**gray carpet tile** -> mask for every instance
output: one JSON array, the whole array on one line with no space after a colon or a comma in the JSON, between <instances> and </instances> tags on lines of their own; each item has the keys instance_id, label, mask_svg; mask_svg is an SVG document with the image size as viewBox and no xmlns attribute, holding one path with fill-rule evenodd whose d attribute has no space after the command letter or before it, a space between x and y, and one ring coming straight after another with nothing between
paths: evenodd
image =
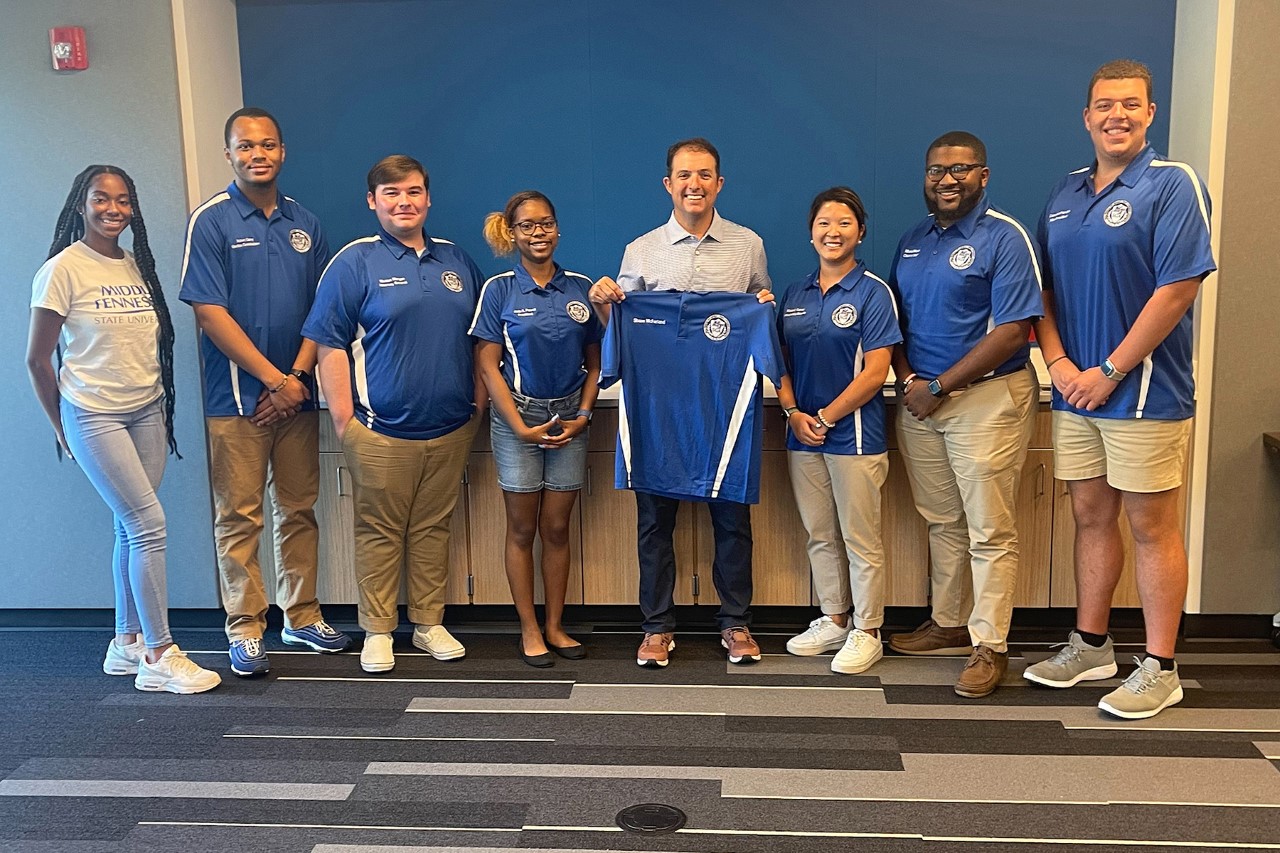
<instances>
[{"instance_id":1,"label":"gray carpet tile","mask_svg":"<svg viewBox=\"0 0 1280 853\"><path fill-rule=\"evenodd\" d=\"M1183 703L1148 721L1116 721L1092 707L1106 682L1058 692L1029 685L1018 675L1027 662L1051 654L1048 642L1013 646L1010 678L992 698L968 702L949 690L960 660L889 657L863 676L833 676L827 658L780 657L786 634L761 636L768 657L754 667L728 667L715 634L684 632L671 667L653 672L634 666L637 633L583 634L590 657L540 672L515 660L510 634L462 635L470 655L449 665L405 650L389 678L362 676L355 655L285 654L271 639L273 673L250 681L230 677L215 631L178 640L224 673L224 684L208 695L146 695L98 670L107 635L81 631L47 635L49 665L38 667L14 650L30 637L0 632L0 670L11 699L0 711L0 850L66 853L257 850L309 853L314 850L625 850L682 853L1005 851L1232 849L1280 849L1280 761L1266 756L1280 754L1280 673L1265 643L1181 643L1178 651L1188 693ZM669 802L690 814L686 832L650 837L621 833L613 824L618 809L641 802Z\"/></svg>"}]
</instances>

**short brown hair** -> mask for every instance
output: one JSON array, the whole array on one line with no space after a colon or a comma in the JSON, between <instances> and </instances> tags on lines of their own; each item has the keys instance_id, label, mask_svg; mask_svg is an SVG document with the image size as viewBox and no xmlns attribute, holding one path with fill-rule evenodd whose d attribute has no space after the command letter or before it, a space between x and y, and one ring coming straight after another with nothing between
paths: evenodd
<instances>
[{"instance_id":1,"label":"short brown hair","mask_svg":"<svg viewBox=\"0 0 1280 853\"><path fill-rule=\"evenodd\" d=\"M369 171L367 177L367 184L369 193L374 193L379 185L392 184L403 180L410 175L416 172L423 176L424 189L429 189L429 175L421 163L415 159L406 155L390 155L377 162Z\"/></svg>"},{"instance_id":2,"label":"short brown hair","mask_svg":"<svg viewBox=\"0 0 1280 853\"><path fill-rule=\"evenodd\" d=\"M668 148L666 162L668 177L672 174L673 161L676 154L683 150L688 150L709 153L715 162L716 174L720 175L720 155L715 146L708 140L702 137L694 137L675 142Z\"/></svg>"},{"instance_id":3,"label":"short brown hair","mask_svg":"<svg viewBox=\"0 0 1280 853\"><path fill-rule=\"evenodd\" d=\"M1148 103L1153 101L1153 87L1150 69L1143 63L1134 60L1124 59L1116 59L1108 62L1099 67L1094 73L1090 81L1086 94L1086 107L1092 102L1093 90L1099 80L1141 79L1145 84Z\"/></svg>"}]
</instances>

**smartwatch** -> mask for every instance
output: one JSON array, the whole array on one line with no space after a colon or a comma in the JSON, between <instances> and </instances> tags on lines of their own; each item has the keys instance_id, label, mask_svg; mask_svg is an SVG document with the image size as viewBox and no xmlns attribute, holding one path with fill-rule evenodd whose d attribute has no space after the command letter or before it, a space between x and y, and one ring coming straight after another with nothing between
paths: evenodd
<instances>
[{"instance_id":1,"label":"smartwatch","mask_svg":"<svg viewBox=\"0 0 1280 853\"><path fill-rule=\"evenodd\" d=\"M304 386L309 386L311 381L311 376L307 371L300 369L294 369L288 372L289 374L299 379Z\"/></svg>"},{"instance_id":2,"label":"smartwatch","mask_svg":"<svg viewBox=\"0 0 1280 853\"><path fill-rule=\"evenodd\" d=\"M593 414L592 410L580 409L575 413L575 419L585 417L589 425L591 423Z\"/></svg>"},{"instance_id":3,"label":"smartwatch","mask_svg":"<svg viewBox=\"0 0 1280 853\"><path fill-rule=\"evenodd\" d=\"M928 383L928 392L935 397L940 398L944 397L945 395L939 379L935 378Z\"/></svg>"},{"instance_id":4,"label":"smartwatch","mask_svg":"<svg viewBox=\"0 0 1280 853\"><path fill-rule=\"evenodd\" d=\"M1118 370L1114 365L1109 358L1104 360L1100 369L1104 377L1118 383L1126 377L1127 373Z\"/></svg>"}]
</instances>

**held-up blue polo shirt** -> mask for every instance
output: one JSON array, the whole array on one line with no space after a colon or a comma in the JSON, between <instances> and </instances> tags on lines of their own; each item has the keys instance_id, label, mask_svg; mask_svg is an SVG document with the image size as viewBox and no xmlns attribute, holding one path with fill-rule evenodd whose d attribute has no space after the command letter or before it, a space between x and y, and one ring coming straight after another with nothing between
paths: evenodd
<instances>
[{"instance_id":1,"label":"held-up blue polo shirt","mask_svg":"<svg viewBox=\"0 0 1280 853\"><path fill-rule=\"evenodd\" d=\"M302 342L301 328L311 308L318 279L331 255L322 228L314 215L284 194L278 196L276 209L268 220L234 183L196 208L189 219L179 298L189 304L208 304L224 307L262 354L282 372L290 371ZM205 412L207 416L252 415L263 386L254 376L239 369L207 336L200 336L204 376ZM313 399L302 404L304 409L314 408L315 387L311 388Z\"/></svg>"},{"instance_id":2,"label":"held-up blue polo shirt","mask_svg":"<svg viewBox=\"0 0 1280 853\"><path fill-rule=\"evenodd\" d=\"M378 234L351 242L336 254L321 278L313 309L303 328L303 335L321 345L345 350L349 356L355 417L370 430L395 438L424 440L442 436L464 425L474 414L472 342L467 332L478 298L482 276L470 256L451 242L426 236L426 251L420 256L380 228Z\"/></svg>"},{"instance_id":3,"label":"held-up blue polo shirt","mask_svg":"<svg viewBox=\"0 0 1280 853\"><path fill-rule=\"evenodd\" d=\"M991 205L985 194L976 207L961 219L943 230L931 215L907 232L900 241L889 280L897 296L907 356L912 370L924 378L936 378L961 359L997 325L1040 318L1042 312L1040 269L1029 233L1017 220ZM1024 344L988 376L1001 376L1023 367L1029 359L1029 344Z\"/></svg>"},{"instance_id":4,"label":"held-up blue polo shirt","mask_svg":"<svg viewBox=\"0 0 1280 853\"><path fill-rule=\"evenodd\" d=\"M895 345L902 341L893 295L886 283L859 264L823 295L816 272L788 288L779 301L777 325L780 342L788 350L791 379L799 410L811 413L830 404L864 370L865 352ZM795 451L808 451L842 455L880 454L887 451L885 428L885 402L879 390L863 406L838 421L821 447L806 447L788 430L787 449Z\"/></svg>"},{"instance_id":5,"label":"held-up blue polo shirt","mask_svg":"<svg viewBox=\"0 0 1280 853\"><path fill-rule=\"evenodd\" d=\"M1038 238L1045 261L1046 287L1053 289L1058 329L1067 354L1081 370L1100 365L1119 345L1158 288L1182 280L1201 279L1216 268L1210 245L1210 199L1202 182L1188 164L1163 159L1148 145L1108 188L1096 194L1092 185L1096 164L1070 173L1054 189L1039 223ZM1162 343L1121 381L1103 406L1091 412L1071 407L1054 388L1052 408L1094 417L1113 418L1187 419L1194 414L1194 386L1192 372L1192 312L1190 308Z\"/></svg>"},{"instance_id":6,"label":"held-up blue polo shirt","mask_svg":"<svg viewBox=\"0 0 1280 853\"><path fill-rule=\"evenodd\" d=\"M470 332L475 338L503 345L504 351L501 370L508 387L517 394L540 399L555 399L568 396L583 386L587 374L582 357L584 346L601 341L602 328L587 298L592 279L574 272L565 271L557 264L552 278L545 287L539 286L522 264L485 282Z\"/></svg>"},{"instance_id":7,"label":"held-up blue polo shirt","mask_svg":"<svg viewBox=\"0 0 1280 853\"><path fill-rule=\"evenodd\" d=\"M784 371L772 306L760 303L752 293L660 291L632 292L624 301L614 304L602 348L601 388L620 382L618 439L615 457L615 487L674 498L756 504L759 500L763 413L759 374L778 384Z\"/></svg>"}]
</instances>

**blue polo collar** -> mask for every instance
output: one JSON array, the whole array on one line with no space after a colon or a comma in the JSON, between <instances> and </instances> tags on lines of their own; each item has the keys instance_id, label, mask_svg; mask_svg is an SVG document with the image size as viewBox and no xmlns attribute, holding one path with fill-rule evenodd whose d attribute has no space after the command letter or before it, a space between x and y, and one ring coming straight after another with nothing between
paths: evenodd
<instances>
[{"instance_id":1,"label":"blue polo collar","mask_svg":"<svg viewBox=\"0 0 1280 853\"><path fill-rule=\"evenodd\" d=\"M1157 155L1149 142L1143 149L1125 168L1115 180L1112 185L1119 184L1129 187L1135 186ZM1097 172L1098 164L1096 158L1089 168L1081 172L1079 186L1089 192L1093 192L1093 179Z\"/></svg>"},{"instance_id":2,"label":"blue polo collar","mask_svg":"<svg viewBox=\"0 0 1280 853\"><path fill-rule=\"evenodd\" d=\"M965 239L970 238L976 228L978 221L986 214L990 207L990 202L984 190L976 206L963 217L945 229L937 223L936 218L932 226L940 232L946 230L953 230Z\"/></svg>"},{"instance_id":3,"label":"blue polo collar","mask_svg":"<svg viewBox=\"0 0 1280 853\"><path fill-rule=\"evenodd\" d=\"M227 191L243 220L247 219L255 213L261 213L260 209L246 197L234 180L228 187ZM287 204L287 198L277 189L276 209L286 218L291 220L294 218L291 206Z\"/></svg>"},{"instance_id":4,"label":"blue polo collar","mask_svg":"<svg viewBox=\"0 0 1280 853\"><path fill-rule=\"evenodd\" d=\"M401 242L379 224L378 235L383 243L397 260L402 259L407 252L417 256L417 251ZM434 252L434 241L424 231L424 241L425 251L421 257L437 257Z\"/></svg>"},{"instance_id":5,"label":"blue polo collar","mask_svg":"<svg viewBox=\"0 0 1280 853\"><path fill-rule=\"evenodd\" d=\"M852 291L861 280L865 271L865 264L860 261L841 279L834 286L846 291ZM805 281L805 288L819 288L819 280L820 270L815 270Z\"/></svg>"},{"instance_id":6,"label":"blue polo collar","mask_svg":"<svg viewBox=\"0 0 1280 853\"><path fill-rule=\"evenodd\" d=\"M526 294L543 289L537 283L521 263L517 263L513 269L515 280L521 292ZM565 289L565 276L559 264L555 262L553 276L546 286L562 293Z\"/></svg>"}]
</instances>

